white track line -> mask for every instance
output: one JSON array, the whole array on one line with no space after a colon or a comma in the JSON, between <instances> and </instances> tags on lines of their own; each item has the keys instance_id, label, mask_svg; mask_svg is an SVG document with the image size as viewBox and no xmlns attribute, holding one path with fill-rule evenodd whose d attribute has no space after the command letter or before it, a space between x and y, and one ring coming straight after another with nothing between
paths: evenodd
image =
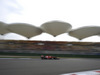
<instances>
[{"instance_id":1,"label":"white track line","mask_svg":"<svg viewBox=\"0 0 100 75\"><path fill-rule=\"evenodd\" d=\"M1 59L33 59L31 58L0 58Z\"/></svg>"},{"instance_id":2,"label":"white track line","mask_svg":"<svg viewBox=\"0 0 100 75\"><path fill-rule=\"evenodd\" d=\"M76 72L71 73L61 74L62 75L100 75L100 69L98 70L94 70L88 71Z\"/></svg>"}]
</instances>

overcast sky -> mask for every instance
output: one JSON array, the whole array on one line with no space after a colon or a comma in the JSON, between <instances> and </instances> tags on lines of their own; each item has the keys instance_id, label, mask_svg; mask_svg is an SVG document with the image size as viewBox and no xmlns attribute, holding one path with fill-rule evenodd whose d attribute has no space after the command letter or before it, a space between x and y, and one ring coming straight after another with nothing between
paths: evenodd
<instances>
[{"instance_id":1,"label":"overcast sky","mask_svg":"<svg viewBox=\"0 0 100 75\"><path fill-rule=\"evenodd\" d=\"M0 13L0 21L2 21L6 23L18 23L16 22L27 23L32 24L38 27L42 24L46 22L55 20L67 22L71 24L72 25L72 29L75 29L84 26L100 26L100 0L0 0L0 11L3 11L1 12ZM54 41L79 41L79 40L75 38L70 36L66 33L63 34L56 37L54 37L51 35L44 33L43 34L33 37L29 40L37 40ZM5 36L1 36L0 38L9 39L26 40L28 39L24 37L13 33L9 33L11 34L6 34ZM84 43L84 41L89 42L100 42L100 36L91 36L93 37L89 37L82 40Z\"/></svg>"}]
</instances>

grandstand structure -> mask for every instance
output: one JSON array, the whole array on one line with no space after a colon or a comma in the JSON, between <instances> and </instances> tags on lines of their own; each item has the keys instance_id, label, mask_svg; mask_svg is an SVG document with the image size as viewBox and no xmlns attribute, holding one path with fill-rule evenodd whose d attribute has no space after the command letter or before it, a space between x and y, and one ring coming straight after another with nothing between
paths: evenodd
<instances>
[{"instance_id":1,"label":"grandstand structure","mask_svg":"<svg viewBox=\"0 0 100 75\"><path fill-rule=\"evenodd\" d=\"M36 42L36 40L32 41L26 40L0 40L0 53L4 52L5 53L28 53L45 54L72 54L76 55L74 54L81 55L100 55L100 42L76 42L60 41L41 41L37 40ZM0 33L3 37L5 35L3 34L11 33L15 33L25 37L29 39L32 37L39 35L43 33L47 33L55 37L58 35L65 33L69 33L67 34L80 40L81 40L88 37L98 35L99 37L100 31L100 26L87 26L76 29L72 29L72 25L70 23L59 21L55 20L57 21L49 21L44 23L39 26L41 27L37 27L32 24L22 23L13 23L9 24L2 22L0 22Z\"/></svg>"},{"instance_id":2,"label":"grandstand structure","mask_svg":"<svg viewBox=\"0 0 100 75\"><path fill-rule=\"evenodd\" d=\"M81 54L85 55L88 54L92 55L90 54L100 55L100 42L75 42L59 41L34 41L18 40L0 40L0 52L9 52L24 53L38 53L43 54L41 53L46 54Z\"/></svg>"}]
</instances>

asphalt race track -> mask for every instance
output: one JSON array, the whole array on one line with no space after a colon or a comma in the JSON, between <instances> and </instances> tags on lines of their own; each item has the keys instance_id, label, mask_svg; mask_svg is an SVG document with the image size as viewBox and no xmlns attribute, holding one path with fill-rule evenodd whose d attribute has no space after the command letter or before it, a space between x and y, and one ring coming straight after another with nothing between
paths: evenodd
<instances>
[{"instance_id":1,"label":"asphalt race track","mask_svg":"<svg viewBox=\"0 0 100 75\"><path fill-rule=\"evenodd\" d=\"M42 60L38 58L36 59L37 58L33 59L19 59L15 58L17 59L0 59L0 75L58 75L66 73L77 72L81 71L94 70L100 69L100 59L94 59L90 58L92 59L86 58L67 58L65 59L63 58L59 60Z\"/></svg>"}]
</instances>

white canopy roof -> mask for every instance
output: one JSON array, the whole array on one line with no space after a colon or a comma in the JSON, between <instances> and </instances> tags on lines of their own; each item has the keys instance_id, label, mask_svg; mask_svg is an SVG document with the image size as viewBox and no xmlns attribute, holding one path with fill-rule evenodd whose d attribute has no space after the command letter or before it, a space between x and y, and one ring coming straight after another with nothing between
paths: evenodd
<instances>
[{"instance_id":1,"label":"white canopy roof","mask_svg":"<svg viewBox=\"0 0 100 75\"><path fill-rule=\"evenodd\" d=\"M88 37L95 35L99 35L100 33L100 26L87 26L83 27L76 29L70 31L69 34L69 35L74 37L80 40L85 38Z\"/></svg>"},{"instance_id":2,"label":"white canopy roof","mask_svg":"<svg viewBox=\"0 0 100 75\"><path fill-rule=\"evenodd\" d=\"M2 35L8 33L10 32L6 29L5 25L6 26L8 24L1 22L0 23L0 34Z\"/></svg>"},{"instance_id":3,"label":"white canopy roof","mask_svg":"<svg viewBox=\"0 0 100 75\"><path fill-rule=\"evenodd\" d=\"M34 36L38 35L42 33L42 30L39 28L29 24L23 23L11 23L13 24L9 24L7 27L8 30L15 33L22 35L28 38L30 38Z\"/></svg>"},{"instance_id":4,"label":"white canopy roof","mask_svg":"<svg viewBox=\"0 0 100 75\"><path fill-rule=\"evenodd\" d=\"M45 32L50 34L54 36L60 35L60 34L68 32L72 27L69 23L58 21L49 21L51 22L47 22L41 25L41 29Z\"/></svg>"}]
</instances>

